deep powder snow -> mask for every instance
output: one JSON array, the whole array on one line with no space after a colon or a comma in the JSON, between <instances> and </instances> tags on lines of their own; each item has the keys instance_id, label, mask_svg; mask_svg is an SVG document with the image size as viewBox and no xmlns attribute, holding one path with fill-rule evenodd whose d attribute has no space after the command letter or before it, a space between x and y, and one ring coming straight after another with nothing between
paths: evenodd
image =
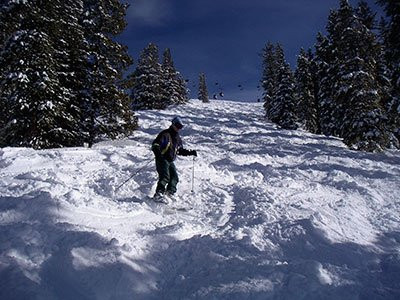
<instances>
[{"instance_id":1,"label":"deep powder snow","mask_svg":"<svg viewBox=\"0 0 400 300\"><path fill-rule=\"evenodd\" d=\"M97 143L92 149L71 148L36 151L24 148L0 148L0 299L304 299L400 299L400 153L396 151L374 154L351 151L338 139L315 135L302 131L281 130L263 119L262 104L216 101L206 104L192 99L189 104L164 111L139 111L140 128L131 138ZM189 211L180 211L168 206L153 203L148 199L154 192L157 179L150 144L160 130L168 127L172 118L180 114L186 125L181 133L186 147L198 150L199 158L179 157L176 163L180 178L176 207L191 207ZM116 188L131 176L130 180L119 189Z\"/></svg>"}]
</instances>

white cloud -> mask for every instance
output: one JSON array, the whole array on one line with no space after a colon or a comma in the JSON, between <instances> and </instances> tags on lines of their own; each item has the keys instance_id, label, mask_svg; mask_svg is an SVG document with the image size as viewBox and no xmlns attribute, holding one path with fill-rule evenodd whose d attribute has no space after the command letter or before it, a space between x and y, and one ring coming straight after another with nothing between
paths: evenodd
<instances>
[{"instance_id":1,"label":"white cloud","mask_svg":"<svg viewBox=\"0 0 400 300\"><path fill-rule=\"evenodd\" d=\"M128 16L129 20L138 22L143 23L147 25L153 26L157 26L164 25L171 15L172 11L171 7L168 1L162 0L133 0L128 10Z\"/></svg>"}]
</instances>

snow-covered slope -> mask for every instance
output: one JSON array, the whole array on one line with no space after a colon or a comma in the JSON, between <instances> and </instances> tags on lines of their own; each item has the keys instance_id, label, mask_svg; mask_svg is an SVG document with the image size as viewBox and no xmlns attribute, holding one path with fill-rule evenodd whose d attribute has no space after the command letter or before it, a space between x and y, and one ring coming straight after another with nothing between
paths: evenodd
<instances>
[{"instance_id":1,"label":"snow-covered slope","mask_svg":"<svg viewBox=\"0 0 400 300\"><path fill-rule=\"evenodd\" d=\"M367 154L348 150L340 140L310 134L305 132L280 130L263 120L261 104L220 101L206 104L193 100L189 104L166 111L140 111L140 129L129 139L96 144L92 149L74 148L39 151L22 148L0 149L0 299L400 299L400 153ZM184 212L153 203L147 199L155 190L156 176L150 145L157 133L167 127L174 115L181 115L186 124L182 134L186 148L198 149L199 156L195 161L190 157L179 158L176 163L180 176L177 205L194 208ZM130 180L118 190L117 187L131 176Z\"/></svg>"}]
</instances>

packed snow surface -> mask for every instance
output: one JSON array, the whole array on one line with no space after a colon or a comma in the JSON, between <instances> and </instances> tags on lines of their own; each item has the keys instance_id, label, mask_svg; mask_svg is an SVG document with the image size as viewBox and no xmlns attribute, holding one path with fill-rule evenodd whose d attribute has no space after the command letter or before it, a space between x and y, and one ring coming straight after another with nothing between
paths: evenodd
<instances>
[{"instance_id":1,"label":"packed snow surface","mask_svg":"<svg viewBox=\"0 0 400 300\"><path fill-rule=\"evenodd\" d=\"M37 151L25 148L0 148L0 299L267 299L400 299L400 153L395 151L374 154L349 151L339 139L315 135L306 132L282 130L264 120L262 104L218 101L207 104L192 99L189 104L162 111L139 111L140 127L129 139L96 143L92 149L71 148ZM157 177L150 146L157 133L170 125L170 120L177 115L181 116L186 125L181 133L186 148L198 150L198 158L179 157L176 164L180 177L177 201L169 206L152 202ZM183 211L176 208L193 208Z\"/></svg>"}]
</instances>

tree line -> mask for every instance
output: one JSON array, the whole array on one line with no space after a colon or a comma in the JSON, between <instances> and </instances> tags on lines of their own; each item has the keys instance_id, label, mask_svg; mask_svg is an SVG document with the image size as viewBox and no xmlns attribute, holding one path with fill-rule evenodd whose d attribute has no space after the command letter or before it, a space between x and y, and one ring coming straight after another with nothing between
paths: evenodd
<instances>
[{"instance_id":1,"label":"tree line","mask_svg":"<svg viewBox=\"0 0 400 300\"><path fill-rule=\"evenodd\" d=\"M180 104L187 101L187 91L184 80L175 69L169 49L165 49L162 66L158 62L158 51L156 45L150 44L141 54L137 68L130 76L125 76L133 62L128 52L127 47L117 42L116 38L126 27L125 17L128 6L119 0L0 0L0 147L10 146L31 147L38 149L71 146L91 145L98 139L103 137L114 138L131 134L138 126L138 120L134 112L134 108L163 108L172 103Z\"/></svg>"},{"instance_id":2,"label":"tree line","mask_svg":"<svg viewBox=\"0 0 400 300\"><path fill-rule=\"evenodd\" d=\"M379 0L387 15L378 24L375 14L365 1L360 1L357 7L352 7L347 0L341 0L339 8L330 12L326 29L328 35L318 34L314 51L301 49L298 56L296 70L293 72L285 59L283 48L279 43L275 44L268 42L262 52L263 68L261 83L264 91L263 98L266 117L283 128L290 129L301 128L316 133L340 137L352 149L375 152L391 147L399 148L400 132L400 6L397 0Z\"/></svg>"},{"instance_id":3,"label":"tree line","mask_svg":"<svg viewBox=\"0 0 400 300\"><path fill-rule=\"evenodd\" d=\"M160 63L158 46L151 43L141 53L134 71L129 76L125 76L133 62L126 47L114 39L126 28L125 18L127 6L118 0L30 0L0 0L0 147L11 146L32 147L36 149L71 146L91 145L101 137L115 138L132 133L139 125L134 111L138 109L163 109L172 104L185 104L188 100L186 81L175 68L170 49L165 49ZM303 128L311 132L341 137L348 146L358 150L375 151L391 147L399 147L400 133L399 106L400 100L400 17L398 0L378 0L386 12L386 18L376 22L374 13L363 0L355 9L345 0L341 0L339 9L331 11L326 28L327 35L319 34L314 50L300 51L295 72L287 65L281 44L268 43L263 50L263 67L262 86L264 90L264 105L266 116L281 127L291 129ZM199 100L209 102L205 74L199 74Z\"/></svg>"},{"instance_id":4,"label":"tree line","mask_svg":"<svg viewBox=\"0 0 400 300\"><path fill-rule=\"evenodd\" d=\"M126 82L122 75L132 62L126 48L113 40L127 26L124 19L126 7L118 1L110 0L99 1L91 0L76 0L72 1L58 0L46 0L20 1L2 0L0 10L0 146L17 146L32 147L37 149L67 146L79 146L85 143L92 144L96 137L104 135L113 138L122 133L127 134L137 127L137 119L129 108L129 98L124 89Z\"/></svg>"},{"instance_id":5,"label":"tree line","mask_svg":"<svg viewBox=\"0 0 400 300\"><path fill-rule=\"evenodd\" d=\"M134 110L143 109L164 109L173 104L185 104L188 100L188 91L185 81L181 75L176 69L171 54L170 49L167 48L163 53L162 63L159 62L159 51L157 45L150 43L142 52L140 56L137 68L129 78L131 85L131 98L133 101L132 105Z\"/></svg>"}]
</instances>

